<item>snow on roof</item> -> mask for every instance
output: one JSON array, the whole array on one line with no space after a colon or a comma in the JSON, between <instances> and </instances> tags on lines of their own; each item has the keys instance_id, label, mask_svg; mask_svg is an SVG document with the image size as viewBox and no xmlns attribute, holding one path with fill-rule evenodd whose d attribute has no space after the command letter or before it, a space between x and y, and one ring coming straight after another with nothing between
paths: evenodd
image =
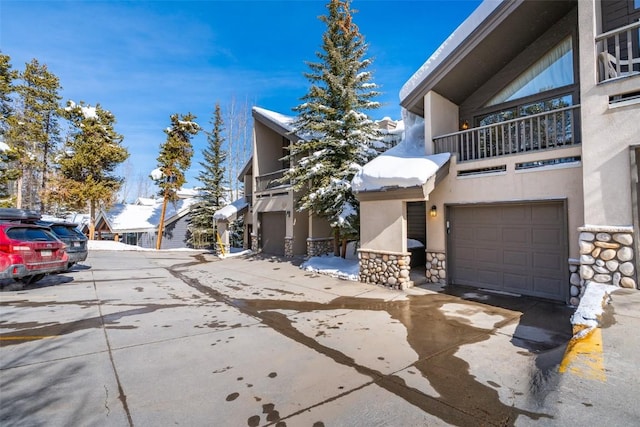
<instances>
[{"instance_id":1,"label":"snow on roof","mask_svg":"<svg viewBox=\"0 0 640 427\"><path fill-rule=\"evenodd\" d=\"M242 197L234 201L228 205L220 209L214 213L213 218L215 220L234 220L239 212L248 207L248 203L246 198Z\"/></svg>"},{"instance_id":2,"label":"snow on roof","mask_svg":"<svg viewBox=\"0 0 640 427\"><path fill-rule=\"evenodd\" d=\"M157 202L157 200L153 198L150 198L138 197L134 203L136 205L152 206L156 204Z\"/></svg>"},{"instance_id":3,"label":"snow on roof","mask_svg":"<svg viewBox=\"0 0 640 427\"><path fill-rule=\"evenodd\" d=\"M478 7L440 46L403 86L400 91L399 95L401 103L405 99L448 57L481 25L498 7L502 2L502 0L484 0Z\"/></svg>"},{"instance_id":4,"label":"snow on roof","mask_svg":"<svg viewBox=\"0 0 640 427\"><path fill-rule=\"evenodd\" d=\"M285 115L272 111L258 107L254 106L252 110L259 115L269 120L274 123L279 125L283 127L289 131L293 131L293 122L295 121L295 117Z\"/></svg>"},{"instance_id":5,"label":"snow on roof","mask_svg":"<svg viewBox=\"0 0 640 427\"><path fill-rule=\"evenodd\" d=\"M153 205L123 204L115 204L109 211L104 214L113 232L119 232L150 231L155 229L160 221L163 200L158 198ZM173 218L186 212L191 205L195 203L198 199L192 198L180 199L174 203L170 202L166 204L165 223Z\"/></svg>"},{"instance_id":6,"label":"snow on roof","mask_svg":"<svg viewBox=\"0 0 640 427\"><path fill-rule=\"evenodd\" d=\"M450 158L450 153L444 153L433 155L425 155L424 141L423 120L417 116L406 111L402 113L407 116L404 121L408 127L402 140L394 147L381 154L365 165L357 172L352 181L352 187L355 192L372 191L378 191L388 188L406 188L424 185Z\"/></svg>"}]
</instances>

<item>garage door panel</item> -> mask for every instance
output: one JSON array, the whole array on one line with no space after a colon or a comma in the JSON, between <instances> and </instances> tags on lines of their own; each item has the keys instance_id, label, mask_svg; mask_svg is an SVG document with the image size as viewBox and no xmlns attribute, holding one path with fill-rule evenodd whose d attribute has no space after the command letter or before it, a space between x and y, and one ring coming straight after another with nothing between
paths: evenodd
<instances>
[{"instance_id":1,"label":"garage door panel","mask_svg":"<svg viewBox=\"0 0 640 427\"><path fill-rule=\"evenodd\" d=\"M499 270L489 269L479 269L475 278L480 284L488 284L495 283L500 280L501 273Z\"/></svg>"},{"instance_id":2,"label":"garage door panel","mask_svg":"<svg viewBox=\"0 0 640 427\"><path fill-rule=\"evenodd\" d=\"M503 250L503 263L506 267L510 267L527 268L530 263L530 253L522 251Z\"/></svg>"},{"instance_id":3,"label":"garage door panel","mask_svg":"<svg viewBox=\"0 0 640 427\"><path fill-rule=\"evenodd\" d=\"M502 239L503 243L508 244L520 244L518 245L527 244L530 240L530 228L516 227L505 227L503 230Z\"/></svg>"},{"instance_id":4,"label":"garage door panel","mask_svg":"<svg viewBox=\"0 0 640 427\"><path fill-rule=\"evenodd\" d=\"M260 214L261 228L262 250L265 254L280 255L284 255L284 244L286 229L286 219L285 212L265 212Z\"/></svg>"},{"instance_id":5,"label":"garage door panel","mask_svg":"<svg viewBox=\"0 0 640 427\"><path fill-rule=\"evenodd\" d=\"M516 205L512 206L506 206L501 210L502 224L521 224L524 222L529 222L530 216L530 211L526 205Z\"/></svg>"},{"instance_id":6,"label":"garage door panel","mask_svg":"<svg viewBox=\"0 0 640 427\"><path fill-rule=\"evenodd\" d=\"M551 204L547 205L541 205L536 207L532 212L532 223L537 225L548 224L554 225L561 221L562 210L556 208L556 206Z\"/></svg>"},{"instance_id":7,"label":"garage door panel","mask_svg":"<svg viewBox=\"0 0 640 427\"><path fill-rule=\"evenodd\" d=\"M553 246L562 244L563 236L562 231L557 229L541 228L536 228L533 237L532 241L534 245Z\"/></svg>"},{"instance_id":8,"label":"garage door panel","mask_svg":"<svg viewBox=\"0 0 640 427\"><path fill-rule=\"evenodd\" d=\"M486 263L499 264L500 262L500 251L494 248L487 248L475 251L476 254L475 259L482 263Z\"/></svg>"},{"instance_id":9,"label":"garage door panel","mask_svg":"<svg viewBox=\"0 0 640 427\"><path fill-rule=\"evenodd\" d=\"M472 227L461 227L459 228L461 229L457 230L458 240L461 242L467 241L472 242L475 240L474 232L474 228Z\"/></svg>"},{"instance_id":10,"label":"garage door panel","mask_svg":"<svg viewBox=\"0 0 640 427\"><path fill-rule=\"evenodd\" d=\"M529 203L462 206L451 207L449 211L450 226L449 245L450 258L448 275L452 283L465 284L560 300L564 300L568 291L566 265L566 215L564 203L560 202Z\"/></svg>"},{"instance_id":11,"label":"garage door panel","mask_svg":"<svg viewBox=\"0 0 640 427\"><path fill-rule=\"evenodd\" d=\"M550 253L543 253L537 252L532 254L533 264L533 268L537 271L551 270L556 272L561 269L562 265L562 260L556 254Z\"/></svg>"},{"instance_id":12,"label":"garage door panel","mask_svg":"<svg viewBox=\"0 0 640 427\"><path fill-rule=\"evenodd\" d=\"M521 293L526 292L527 289L531 288L530 277L526 275L520 274L504 273L505 290L512 292Z\"/></svg>"},{"instance_id":13,"label":"garage door panel","mask_svg":"<svg viewBox=\"0 0 640 427\"><path fill-rule=\"evenodd\" d=\"M534 277L533 281L533 285L535 292L541 296L547 295L551 298L557 294L557 290L560 285L561 287L563 283L558 279L543 277Z\"/></svg>"},{"instance_id":14,"label":"garage door panel","mask_svg":"<svg viewBox=\"0 0 640 427\"><path fill-rule=\"evenodd\" d=\"M475 229L475 239L484 241L488 243L495 242L499 241L499 231L494 227L488 227L480 226Z\"/></svg>"}]
</instances>

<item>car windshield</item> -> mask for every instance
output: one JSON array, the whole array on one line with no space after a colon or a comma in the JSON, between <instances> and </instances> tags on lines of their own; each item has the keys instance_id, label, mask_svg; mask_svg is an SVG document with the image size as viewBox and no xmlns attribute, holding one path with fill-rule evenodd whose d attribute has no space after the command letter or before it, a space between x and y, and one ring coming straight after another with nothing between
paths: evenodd
<instances>
[{"instance_id":1,"label":"car windshield","mask_svg":"<svg viewBox=\"0 0 640 427\"><path fill-rule=\"evenodd\" d=\"M10 239L24 241L56 241L57 239L52 233L47 230L41 228L27 227L12 227L6 231L6 234Z\"/></svg>"}]
</instances>

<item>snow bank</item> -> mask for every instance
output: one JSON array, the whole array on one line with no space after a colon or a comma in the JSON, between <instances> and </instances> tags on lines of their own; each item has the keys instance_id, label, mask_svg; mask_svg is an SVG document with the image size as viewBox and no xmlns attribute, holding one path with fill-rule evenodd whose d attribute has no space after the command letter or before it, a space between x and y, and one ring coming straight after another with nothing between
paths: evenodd
<instances>
[{"instance_id":1,"label":"snow bank","mask_svg":"<svg viewBox=\"0 0 640 427\"><path fill-rule=\"evenodd\" d=\"M587 287L578 307L572 317L571 321L574 326L578 325L586 327L573 338L579 338L599 326L599 319L602 315L604 311L604 305L608 302L610 293L618 288L610 285L590 282Z\"/></svg>"},{"instance_id":2,"label":"snow bank","mask_svg":"<svg viewBox=\"0 0 640 427\"><path fill-rule=\"evenodd\" d=\"M357 281L359 278L359 264L357 259L345 259L330 255L317 257L312 257L300 266L306 271L309 271L325 274L345 280Z\"/></svg>"},{"instance_id":3,"label":"snow bank","mask_svg":"<svg viewBox=\"0 0 640 427\"><path fill-rule=\"evenodd\" d=\"M91 252L91 250L120 251L153 251L154 249L147 248L143 248L138 246L130 245L118 242L113 241L99 240L88 240L88 248Z\"/></svg>"}]
</instances>

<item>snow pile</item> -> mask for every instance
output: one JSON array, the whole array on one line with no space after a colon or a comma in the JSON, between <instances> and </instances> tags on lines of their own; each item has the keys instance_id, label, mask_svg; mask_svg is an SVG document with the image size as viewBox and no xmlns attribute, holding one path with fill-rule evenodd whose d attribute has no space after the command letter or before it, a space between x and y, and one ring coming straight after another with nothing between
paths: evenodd
<instances>
[{"instance_id":1,"label":"snow pile","mask_svg":"<svg viewBox=\"0 0 640 427\"><path fill-rule=\"evenodd\" d=\"M359 278L359 264L357 259L346 259L334 256L323 256L319 257L312 257L300 266L306 271L324 274L346 280L357 281Z\"/></svg>"},{"instance_id":2,"label":"snow pile","mask_svg":"<svg viewBox=\"0 0 640 427\"><path fill-rule=\"evenodd\" d=\"M406 188L424 185L450 158L450 153L444 153L428 156L424 154L424 129L422 119L410 113L403 111L404 121L407 127L405 135L400 143L374 159L361 168L352 181L352 187L355 192L370 191L379 191L386 188Z\"/></svg>"},{"instance_id":3,"label":"snow pile","mask_svg":"<svg viewBox=\"0 0 640 427\"><path fill-rule=\"evenodd\" d=\"M599 319L603 313L605 304L609 301L609 294L617 288L610 285L593 282L589 282L578 307L570 320L574 326L578 325L586 327L573 337L579 338L589 333L590 331L599 326Z\"/></svg>"}]
</instances>

